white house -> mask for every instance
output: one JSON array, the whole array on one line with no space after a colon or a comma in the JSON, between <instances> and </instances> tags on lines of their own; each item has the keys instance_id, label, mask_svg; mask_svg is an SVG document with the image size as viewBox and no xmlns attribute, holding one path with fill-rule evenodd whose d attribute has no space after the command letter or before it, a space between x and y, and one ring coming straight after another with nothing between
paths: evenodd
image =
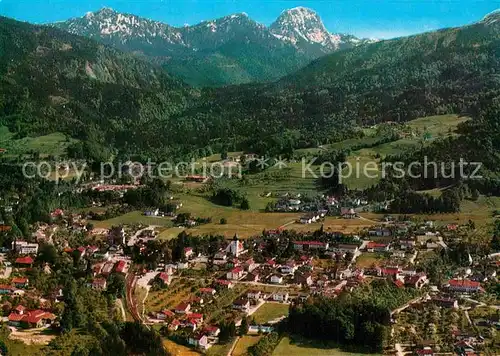
<instances>
[{"instance_id":1,"label":"white house","mask_svg":"<svg viewBox=\"0 0 500 356\"><path fill-rule=\"evenodd\" d=\"M316 222L321 218L320 214L316 213L312 213L305 215L300 218L300 223L303 224L310 224Z\"/></svg>"},{"instance_id":2,"label":"white house","mask_svg":"<svg viewBox=\"0 0 500 356\"><path fill-rule=\"evenodd\" d=\"M287 292L277 292L279 293L275 293L272 295L272 299L275 301L283 302L287 302L289 297L289 293Z\"/></svg>"},{"instance_id":3,"label":"white house","mask_svg":"<svg viewBox=\"0 0 500 356\"><path fill-rule=\"evenodd\" d=\"M359 251L359 249L358 245L354 244L340 244L335 248L333 248L333 251L343 254L349 253L354 254Z\"/></svg>"},{"instance_id":4,"label":"white house","mask_svg":"<svg viewBox=\"0 0 500 356\"><path fill-rule=\"evenodd\" d=\"M203 334L199 334L188 338L188 343L193 346L200 349L205 350L209 348L210 346L207 336Z\"/></svg>"},{"instance_id":5,"label":"white house","mask_svg":"<svg viewBox=\"0 0 500 356\"><path fill-rule=\"evenodd\" d=\"M227 279L230 280L238 280L243 277L243 269L240 267L236 267L227 273Z\"/></svg>"},{"instance_id":6,"label":"white house","mask_svg":"<svg viewBox=\"0 0 500 356\"><path fill-rule=\"evenodd\" d=\"M279 275L272 275L270 279L270 282L274 284L279 284L283 283L283 277Z\"/></svg>"},{"instance_id":7,"label":"white house","mask_svg":"<svg viewBox=\"0 0 500 356\"><path fill-rule=\"evenodd\" d=\"M294 274L297 268L297 267L296 263L292 260L290 260L284 265L280 267L280 271L284 274Z\"/></svg>"},{"instance_id":8,"label":"white house","mask_svg":"<svg viewBox=\"0 0 500 356\"><path fill-rule=\"evenodd\" d=\"M247 298L249 299L253 299L257 300L261 298L262 292L257 290L249 290L247 293Z\"/></svg>"},{"instance_id":9,"label":"white house","mask_svg":"<svg viewBox=\"0 0 500 356\"><path fill-rule=\"evenodd\" d=\"M228 246L226 250L227 253L231 253L233 256L237 257L244 252L244 247L242 242L238 240L238 238L236 235Z\"/></svg>"},{"instance_id":10,"label":"white house","mask_svg":"<svg viewBox=\"0 0 500 356\"><path fill-rule=\"evenodd\" d=\"M250 308L250 304L249 300L245 299L238 299L233 302L233 309L235 309L240 310L244 312L248 312Z\"/></svg>"},{"instance_id":11,"label":"white house","mask_svg":"<svg viewBox=\"0 0 500 356\"><path fill-rule=\"evenodd\" d=\"M17 253L22 254L37 254L39 246L37 243L30 243L25 241L19 240L12 242L12 249L16 251Z\"/></svg>"}]
</instances>

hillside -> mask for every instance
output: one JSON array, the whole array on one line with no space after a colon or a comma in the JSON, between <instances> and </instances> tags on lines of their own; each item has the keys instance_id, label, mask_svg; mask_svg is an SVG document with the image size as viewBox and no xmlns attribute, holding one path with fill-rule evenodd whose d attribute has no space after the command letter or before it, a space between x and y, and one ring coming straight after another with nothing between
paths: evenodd
<instances>
[{"instance_id":1,"label":"hillside","mask_svg":"<svg viewBox=\"0 0 500 356\"><path fill-rule=\"evenodd\" d=\"M215 86L246 83L256 81L272 81L297 70L316 58L340 49L352 47L366 42L351 35L332 34L327 31L320 18L312 9L297 8L284 11L276 21L269 28L256 22L243 13L235 14L189 26L176 27L130 14L123 14L106 7L96 12L88 13L83 17L52 24L54 26L72 33L85 36L163 65L169 73L178 77L190 84L198 86Z\"/></svg>"},{"instance_id":2,"label":"hillside","mask_svg":"<svg viewBox=\"0 0 500 356\"><path fill-rule=\"evenodd\" d=\"M170 116L184 107L191 90L185 85L169 77L162 69L92 41L60 30L17 22L6 18L0 18L0 41L2 48L9 49L0 54L0 126L6 126L16 139L29 135L41 135L59 132L91 142L107 148L118 147L148 148L151 144L147 133L161 130Z\"/></svg>"},{"instance_id":3,"label":"hillside","mask_svg":"<svg viewBox=\"0 0 500 356\"><path fill-rule=\"evenodd\" d=\"M310 147L341 139L347 129L360 125L370 125L386 121L404 122L419 117L444 114L467 114L474 116L481 110L492 104L500 94L500 23L490 19L460 28L447 29L404 38L380 42L334 53L317 60L302 70L289 76L274 84L223 88L205 92L206 100L182 117L189 118L201 111L213 126L205 128L206 145L216 135L231 137L258 152L265 152L271 144L281 150L290 145L297 147ZM237 137L246 132L247 141ZM294 131L283 132L284 128Z\"/></svg>"},{"instance_id":4,"label":"hillside","mask_svg":"<svg viewBox=\"0 0 500 356\"><path fill-rule=\"evenodd\" d=\"M474 118L482 110L497 102L500 94L500 24L495 13L476 24L366 45L334 53L316 61L302 70L275 83L241 85L222 88L207 88L197 92L172 79L158 67L89 40L51 28L28 25L3 18L0 23L2 43L8 50L0 58L1 92L2 100L0 125L8 126L10 131L19 137L60 132L85 142L97 143L100 148L155 157L206 156L215 152L246 150L269 155L292 154L294 149L314 147L358 136L358 127L389 121L403 122L420 117L445 114L466 114ZM80 156L85 153L81 146L71 152Z\"/></svg>"}]
</instances>

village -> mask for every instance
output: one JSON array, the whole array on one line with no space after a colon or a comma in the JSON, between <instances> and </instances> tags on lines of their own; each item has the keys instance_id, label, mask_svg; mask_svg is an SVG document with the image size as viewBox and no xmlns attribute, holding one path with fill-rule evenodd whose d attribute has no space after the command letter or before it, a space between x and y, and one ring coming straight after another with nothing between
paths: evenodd
<instances>
[{"instance_id":1,"label":"village","mask_svg":"<svg viewBox=\"0 0 500 356\"><path fill-rule=\"evenodd\" d=\"M281 228L264 231L258 235L243 239L236 234L231 239L221 238L206 243L207 238L190 236L186 230L176 239L167 242L169 248L157 247L162 244L156 226L124 225L109 228L90 228L84 216L57 209L52 212L51 224L39 224L30 241L14 240L11 249L3 250L0 292L2 296L4 320L13 331L29 329L50 329L58 324L61 312L56 305L65 299L61 288L55 288L47 295L43 295L30 284L30 270L50 244L58 254L75 261L79 269L88 271L87 288L104 293L110 285L110 276L122 275L123 284L123 316L157 329L168 339L202 352L208 352L236 336L236 328L242 330L238 335L265 335L278 329L287 316L290 307L320 296L336 298L377 281L384 281L398 289L411 290L416 297L403 306L391 311L391 351L401 356L408 353L431 355L444 350L470 355L480 353L486 343L494 342L499 325L498 302L487 290L487 286L495 285L500 266L499 253L484 257L468 252L466 267L437 271L429 276L428 261L465 237L471 231L468 224L437 225L432 221L421 221L387 215L371 226L349 233L321 229L307 232L298 232ZM77 246L75 240L62 238L61 231L81 234L94 243ZM325 215L319 212L302 216L296 223L305 224L321 222ZM341 211L341 219L358 219L358 214L352 207ZM420 330L408 321L422 317L422 309L427 319L420 320ZM50 262L44 262L43 273L52 274Z\"/></svg>"}]
</instances>

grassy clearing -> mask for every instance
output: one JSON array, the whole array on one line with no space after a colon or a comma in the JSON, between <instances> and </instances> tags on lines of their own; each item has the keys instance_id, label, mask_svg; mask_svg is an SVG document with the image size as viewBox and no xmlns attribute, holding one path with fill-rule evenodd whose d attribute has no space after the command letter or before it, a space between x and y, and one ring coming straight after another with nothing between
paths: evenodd
<instances>
[{"instance_id":1,"label":"grassy clearing","mask_svg":"<svg viewBox=\"0 0 500 356\"><path fill-rule=\"evenodd\" d=\"M357 257L356 262L356 266L359 268L369 268L374 265L378 266L384 264L386 261L385 257L382 254L376 253L363 252L360 256Z\"/></svg>"},{"instance_id":2,"label":"grassy clearing","mask_svg":"<svg viewBox=\"0 0 500 356\"><path fill-rule=\"evenodd\" d=\"M14 135L4 126L0 126L0 147L7 150L6 154L11 155L24 154L32 152L37 152L44 156L47 155L52 155L59 156L64 154L68 146L77 141L70 138L67 139L66 135L59 133L53 133L48 135L36 137L27 137L20 139L14 139Z\"/></svg>"},{"instance_id":3,"label":"grassy clearing","mask_svg":"<svg viewBox=\"0 0 500 356\"><path fill-rule=\"evenodd\" d=\"M356 353L344 352L337 348L330 348L329 345L321 345L321 344L308 341L307 342L296 340L292 341L289 337L284 337L280 342L274 351L272 356L301 356L305 355L312 356L351 356L362 355L364 354Z\"/></svg>"},{"instance_id":4,"label":"grassy clearing","mask_svg":"<svg viewBox=\"0 0 500 356\"><path fill-rule=\"evenodd\" d=\"M21 341L17 340L7 339L3 338L0 340L4 342L8 350L8 354L13 356L38 355L43 355L45 354L43 350L46 345L28 345Z\"/></svg>"},{"instance_id":5,"label":"grassy clearing","mask_svg":"<svg viewBox=\"0 0 500 356\"><path fill-rule=\"evenodd\" d=\"M313 174L306 170L307 163L297 162L288 162L286 168L280 169L276 167L272 167L261 173L247 176L245 180L234 180L234 187L242 191L247 194L251 208L255 210L262 210L266 208L267 203L275 199L264 196L269 193L277 194L290 193L298 193L316 195L321 188L317 177L320 176L319 166L315 166L311 167Z\"/></svg>"},{"instance_id":6,"label":"grassy clearing","mask_svg":"<svg viewBox=\"0 0 500 356\"><path fill-rule=\"evenodd\" d=\"M369 169L368 173L374 177L368 177L363 173L364 167L374 167L380 165L380 158L386 156L399 154L422 145L427 145L436 139L440 137L452 136L456 135L455 131L458 125L468 120L468 117L461 117L457 115L442 115L421 118L410 121L406 124L411 133L405 137L396 141L382 144L369 148L360 149L352 152L348 159L355 172L360 172L360 174L352 174L344 181L350 189L361 189L369 187L377 183L380 179L381 172L376 169ZM361 144L366 145L375 143L380 139L373 131L365 133L373 136L356 139L350 139L327 146L333 149L347 149ZM344 174L347 175L347 170L344 170Z\"/></svg>"},{"instance_id":7,"label":"grassy clearing","mask_svg":"<svg viewBox=\"0 0 500 356\"><path fill-rule=\"evenodd\" d=\"M234 341L231 341L225 344L217 344L211 347L206 353L207 356L224 356L228 354L232 346L233 342ZM178 355L181 356L185 356L183 355ZM189 356L191 355L186 355Z\"/></svg>"},{"instance_id":8,"label":"grassy clearing","mask_svg":"<svg viewBox=\"0 0 500 356\"><path fill-rule=\"evenodd\" d=\"M232 353L232 356L242 356L247 355L248 351L249 348L258 343L258 341L263 337L261 336L253 336L245 335L240 338L237 343Z\"/></svg>"},{"instance_id":9,"label":"grassy clearing","mask_svg":"<svg viewBox=\"0 0 500 356\"><path fill-rule=\"evenodd\" d=\"M287 316L289 312L289 304L273 303L264 303L252 316L258 324L262 324L284 316Z\"/></svg>"},{"instance_id":10,"label":"grassy clearing","mask_svg":"<svg viewBox=\"0 0 500 356\"><path fill-rule=\"evenodd\" d=\"M408 216L422 220L422 221L429 220L435 221L437 225L452 224L450 223L459 224L463 224L471 220L478 226L483 226L493 222L493 212L496 210L500 210L500 197L487 197L481 196L477 201L463 200L461 206L461 210L459 213L441 214L410 214ZM362 216L368 219L377 221L383 219L384 214L368 213L363 213Z\"/></svg>"},{"instance_id":11,"label":"grassy clearing","mask_svg":"<svg viewBox=\"0 0 500 356\"><path fill-rule=\"evenodd\" d=\"M192 194L194 195L184 195L178 196L183 203L183 207L178 212L188 212L197 217L212 217L212 223L201 225L194 228L186 229L187 232L200 235L209 234L221 234L227 237L232 237L236 234L243 238L255 235L260 233L265 229L275 229L283 225L296 220L300 217L300 213L263 213L251 210L244 211L237 208L220 206L212 203L205 196ZM161 232L160 237L168 239L176 236L183 230L178 228L171 228ZM220 224L220 218L225 218L228 223L223 225Z\"/></svg>"},{"instance_id":12,"label":"grassy clearing","mask_svg":"<svg viewBox=\"0 0 500 356\"><path fill-rule=\"evenodd\" d=\"M300 218L301 213L268 213L253 211L243 211L239 209L230 207L225 207L214 204L201 195L183 195L179 197L184 204L180 212L188 212L197 217L212 217L212 223L198 226L194 228L185 229L188 233L200 235L209 234L220 234L230 238L236 234L243 239L260 233L265 229L275 229L283 225L285 229L308 232L318 230L323 225L325 230L336 231L342 231L347 233L354 232L362 228L368 227L373 224L369 221L358 219L341 219L334 217L327 217L323 223L319 223L305 225L294 222ZM177 237L184 228L171 227L162 231L159 236L164 239L171 239ZM225 218L228 223L223 225L219 223L221 218Z\"/></svg>"},{"instance_id":13,"label":"grassy clearing","mask_svg":"<svg viewBox=\"0 0 500 356\"><path fill-rule=\"evenodd\" d=\"M335 231L348 233L355 232L361 229L372 226L374 224L369 221L361 219L345 219L334 217L326 217L324 222L315 223L311 224L304 224L296 223L288 225L286 229L290 230L294 230L302 232L313 232L321 228L322 224L325 231Z\"/></svg>"},{"instance_id":14,"label":"grassy clearing","mask_svg":"<svg viewBox=\"0 0 500 356\"><path fill-rule=\"evenodd\" d=\"M175 279L172 283L168 288L155 291L150 291L146 300L145 305L145 309L146 313L158 311L175 307L177 305L183 301L187 299L193 294L191 291L193 284L185 283L179 279Z\"/></svg>"},{"instance_id":15,"label":"grassy clearing","mask_svg":"<svg viewBox=\"0 0 500 356\"><path fill-rule=\"evenodd\" d=\"M133 224L151 225L158 226L168 228L172 226L172 222L170 218L144 216L141 211L134 211L111 219L100 221L91 221L94 226L100 228L107 228L124 224L132 225Z\"/></svg>"},{"instance_id":16,"label":"grassy clearing","mask_svg":"<svg viewBox=\"0 0 500 356\"><path fill-rule=\"evenodd\" d=\"M178 344L170 340L166 339L164 339L163 343L164 347L170 355L175 356L198 356L202 354L200 353L199 353L185 346L181 345Z\"/></svg>"},{"instance_id":17,"label":"grassy clearing","mask_svg":"<svg viewBox=\"0 0 500 356\"><path fill-rule=\"evenodd\" d=\"M433 135L446 134L450 131L453 134L459 124L471 119L468 117L451 114L449 115L442 115L425 117L416 119L408 122L408 126L415 130L420 130L425 131Z\"/></svg>"}]
</instances>

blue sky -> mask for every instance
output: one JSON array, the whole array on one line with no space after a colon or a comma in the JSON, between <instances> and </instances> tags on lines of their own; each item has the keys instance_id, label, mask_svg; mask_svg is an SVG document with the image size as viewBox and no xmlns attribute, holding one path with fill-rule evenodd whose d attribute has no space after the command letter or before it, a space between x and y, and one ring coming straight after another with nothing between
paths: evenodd
<instances>
[{"instance_id":1,"label":"blue sky","mask_svg":"<svg viewBox=\"0 0 500 356\"><path fill-rule=\"evenodd\" d=\"M89 11L95 11L106 6L121 12L131 13L177 26L192 24L238 12L245 12L253 19L268 26L278 17L282 10L298 6L305 6L317 11L328 29L332 32L351 33L360 37L387 38L407 35L447 27L464 25L481 19L485 15L500 7L500 0L348 0L325 0L309 1L281 0L277 1L253 0L240 1L236 0L114 0L0 0L0 14L20 20L38 23L52 22L82 16Z\"/></svg>"}]
</instances>

